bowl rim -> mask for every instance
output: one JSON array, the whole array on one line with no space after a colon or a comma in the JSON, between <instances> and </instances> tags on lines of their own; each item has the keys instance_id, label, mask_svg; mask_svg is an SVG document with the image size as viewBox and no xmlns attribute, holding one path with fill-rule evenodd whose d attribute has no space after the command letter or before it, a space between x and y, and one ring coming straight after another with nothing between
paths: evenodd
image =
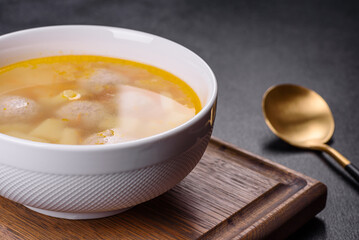
<instances>
[{"instance_id":1,"label":"bowl rim","mask_svg":"<svg viewBox=\"0 0 359 240\"><path fill-rule=\"evenodd\" d=\"M37 142L33 141L10 136L2 133L0 133L0 139L23 145L30 147L40 148L48 150L71 151L87 152L92 151L102 151L125 148L130 148L158 141L177 134L182 131L201 120L212 108L214 106L217 99L218 90L218 86L216 78L212 70L206 62L198 55L189 49L180 44L166 38L146 32L125 28L101 25L54 25L50 26L46 26L26 29L13 32L2 35L0 35L0 41L9 37L14 37L31 32L41 31L45 31L53 29L74 29L78 28L95 30L96 29L115 31L119 31L125 33L134 33L163 41L166 41L173 45L190 54L190 55L198 60L209 74L211 83L213 87L212 92L207 99L207 102L197 114L189 120L182 124L176 127L161 133L147 137L120 143L99 145L69 145L49 143Z\"/></svg>"}]
</instances>

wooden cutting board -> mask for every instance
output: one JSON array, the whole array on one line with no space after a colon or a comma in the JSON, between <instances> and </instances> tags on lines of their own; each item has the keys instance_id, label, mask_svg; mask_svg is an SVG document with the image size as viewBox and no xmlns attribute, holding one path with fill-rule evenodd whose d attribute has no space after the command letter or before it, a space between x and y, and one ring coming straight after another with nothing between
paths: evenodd
<instances>
[{"instance_id":1,"label":"wooden cutting board","mask_svg":"<svg viewBox=\"0 0 359 240\"><path fill-rule=\"evenodd\" d=\"M70 220L58 219L42 215L4 198L0 197L0 239L153 239L283 239L296 230L325 207L327 191L326 186L315 180L277 164L237 148L217 139L212 138L206 152L197 167L180 183L170 191L152 200L137 206L121 214L107 218L92 220Z\"/></svg>"}]
</instances>

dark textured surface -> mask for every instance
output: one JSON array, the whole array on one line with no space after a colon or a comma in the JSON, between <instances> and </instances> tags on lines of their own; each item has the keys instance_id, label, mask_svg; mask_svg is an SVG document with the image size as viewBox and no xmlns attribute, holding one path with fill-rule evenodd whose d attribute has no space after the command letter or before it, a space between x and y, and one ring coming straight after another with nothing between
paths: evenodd
<instances>
[{"instance_id":1,"label":"dark textured surface","mask_svg":"<svg viewBox=\"0 0 359 240\"><path fill-rule=\"evenodd\" d=\"M359 186L326 155L292 148L275 137L265 125L261 111L261 98L266 89L274 84L285 83L295 83L314 89L326 99L333 112L336 123L336 130L331 145L359 166L359 99L359 4L355 1L319 1L315 0L299 1L193 1L188 0L134 1L71 0L55 1L8 1L0 0L0 34L38 26L65 24L90 24L115 26L135 29L156 34L175 41L189 48L201 56L211 66L217 77L219 85L219 102L214 135L247 150L270 159L321 181L328 186L327 208L314 219L292 236L291 239L359 239Z\"/></svg>"}]
</instances>

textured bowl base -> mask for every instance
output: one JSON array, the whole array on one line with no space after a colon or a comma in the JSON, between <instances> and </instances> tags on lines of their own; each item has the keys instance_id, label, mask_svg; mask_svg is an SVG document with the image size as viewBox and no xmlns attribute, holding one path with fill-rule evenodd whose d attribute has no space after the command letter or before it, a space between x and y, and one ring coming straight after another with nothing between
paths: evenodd
<instances>
[{"instance_id":1,"label":"textured bowl base","mask_svg":"<svg viewBox=\"0 0 359 240\"><path fill-rule=\"evenodd\" d=\"M31 207L29 206L25 206L28 208L36 212L49 216L59 218L75 220L88 219L94 219L107 217L115 215L130 209L131 208L127 208L114 211L100 212L80 213L76 213L60 212L52 211L36 208Z\"/></svg>"}]
</instances>

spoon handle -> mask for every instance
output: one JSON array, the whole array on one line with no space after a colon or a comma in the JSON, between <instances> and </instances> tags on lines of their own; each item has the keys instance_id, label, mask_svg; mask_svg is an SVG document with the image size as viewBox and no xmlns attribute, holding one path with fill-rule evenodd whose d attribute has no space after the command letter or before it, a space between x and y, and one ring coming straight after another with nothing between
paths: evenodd
<instances>
[{"instance_id":1,"label":"spoon handle","mask_svg":"<svg viewBox=\"0 0 359 240\"><path fill-rule=\"evenodd\" d=\"M357 180L359 183L359 168L358 168L354 165L351 163L344 167L344 168L347 172L351 174L351 176Z\"/></svg>"},{"instance_id":2,"label":"spoon handle","mask_svg":"<svg viewBox=\"0 0 359 240\"><path fill-rule=\"evenodd\" d=\"M357 167L341 154L333 148L325 144L321 144L321 145L316 146L312 149L323 151L327 153L331 156L348 172L353 178L359 182L359 168Z\"/></svg>"}]
</instances>

